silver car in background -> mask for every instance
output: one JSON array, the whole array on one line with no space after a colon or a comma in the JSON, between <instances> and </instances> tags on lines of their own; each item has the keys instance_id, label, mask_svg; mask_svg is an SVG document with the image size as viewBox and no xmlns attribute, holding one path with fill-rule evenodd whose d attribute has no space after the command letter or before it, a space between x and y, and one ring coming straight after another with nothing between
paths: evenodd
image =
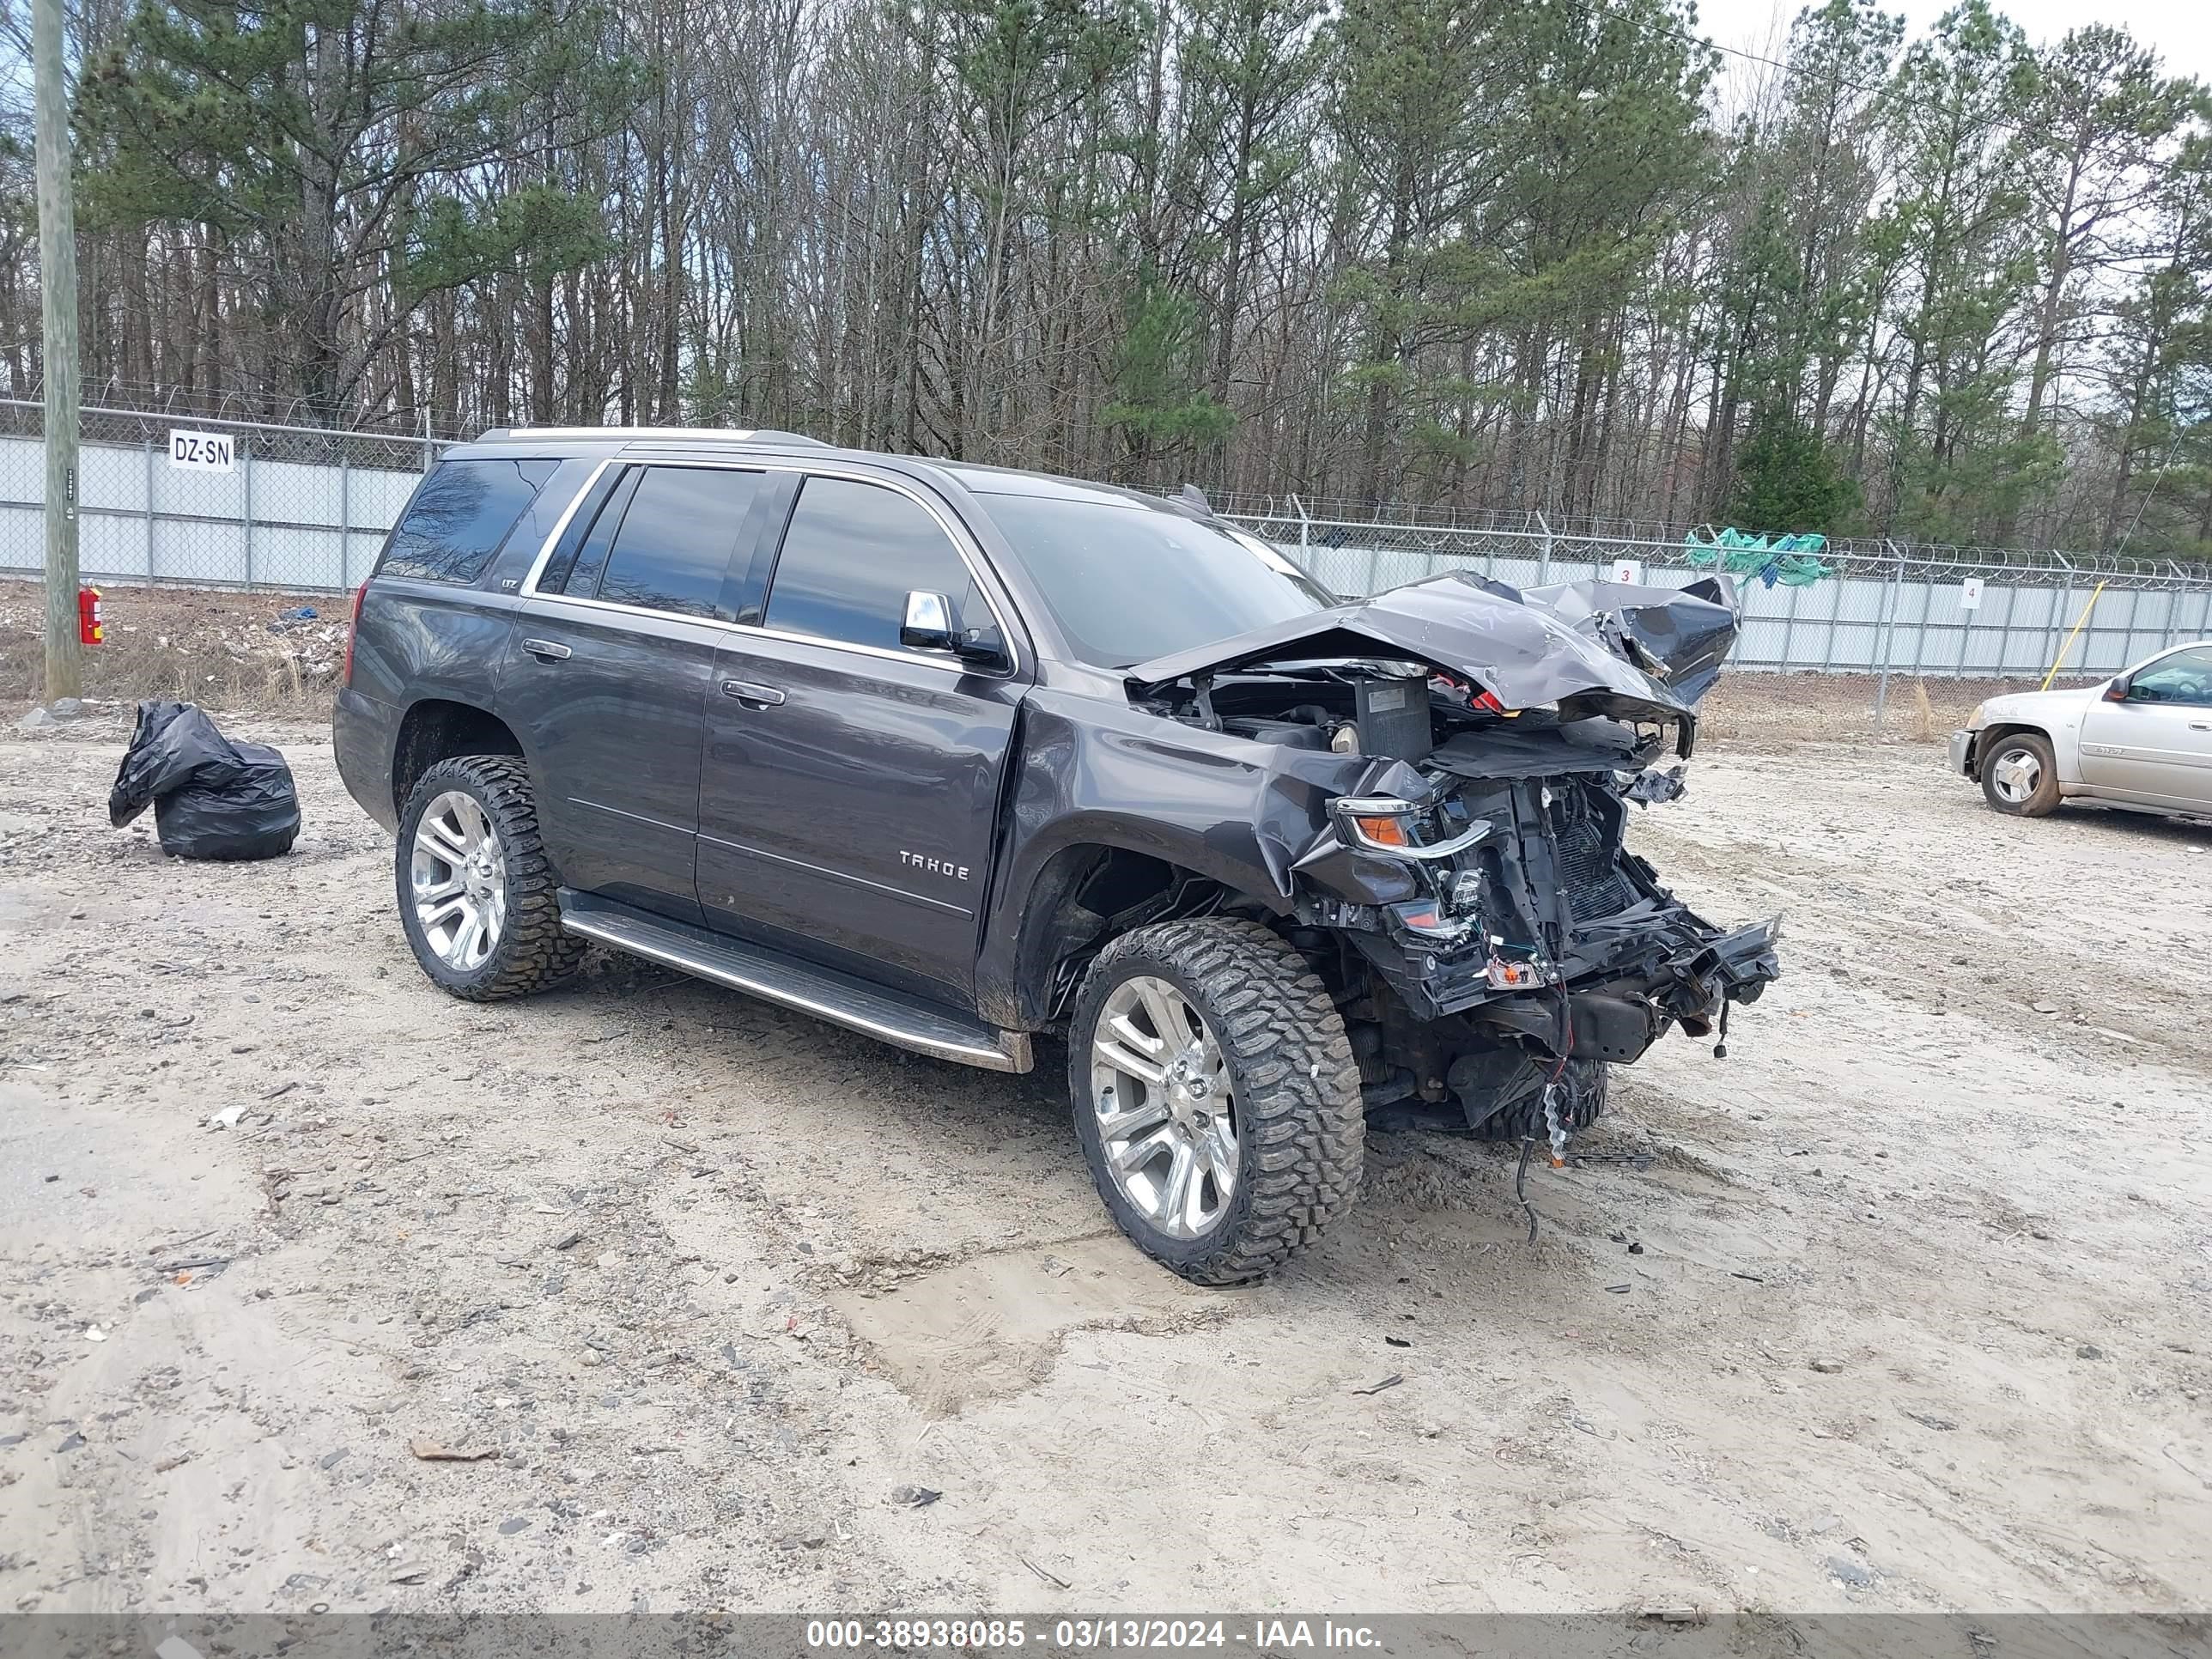
<instances>
[{"instance_id":1,"label":"silver car in background","mask_svg":"<svg viewBox=\"0 0 2212 1659\"><path fill-rule=\"evenodd\" d=\"M2160 814L2212 815L2212 640L2168 649L2107 681L2087 687L2005 695L1986 700L1950 740L1951 770L1979 781L1990 806L2008 815L2039 817L2066 800Z\"/></svg>"}]
</instances>

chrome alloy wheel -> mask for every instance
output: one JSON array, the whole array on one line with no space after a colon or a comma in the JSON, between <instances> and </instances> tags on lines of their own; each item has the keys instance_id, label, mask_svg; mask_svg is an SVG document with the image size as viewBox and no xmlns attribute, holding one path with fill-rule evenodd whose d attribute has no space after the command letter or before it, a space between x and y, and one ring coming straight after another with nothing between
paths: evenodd
<instances>
[{"instance_id":1,"label":"chrome alloy wheel","mask_svg":"<svg viewBox=\"0 0 2212 1659\"><path fill-rule=\"evenodd\" d=\"M1991 781L1997 794L2008 804L2016 805L2025 804L2037 793L2041 782L2041 763L2034 751L2023 747L2005 754L1991 767Z\"/></svg>"},{"instance_id":2,"label":"chrome alloy wheel","mask_svg":"<svg viewBox=\"0 0 2212 1659\"><path fill-rule=\"evenodd\" d=\"M410 886L418 923L429 948L448 966L462 972L474 972L489 957L504 933L507 896L503 848L482 805L466 792L449 791L433 799L416 823L410 860Z\"/></svg>"},{"instance_id":3,"label":"chrome alloy wheel","mask_svg":"<svg viewBox=\"0 0 2212 1659\"><path fill-rule=\"evenodd\" d=\"M1100 1012L1091 1042L1091 1092L1103 1158L1121 1194L1154 1227L1176 1239L1199 1238L1218 1224L1232 1200L1238 1177L1239 1152L1230 1073L1221 1046L1198 1012L1171 982L1158 977L1138 975L1113 988Z\"/></svg>"}]
</instances>

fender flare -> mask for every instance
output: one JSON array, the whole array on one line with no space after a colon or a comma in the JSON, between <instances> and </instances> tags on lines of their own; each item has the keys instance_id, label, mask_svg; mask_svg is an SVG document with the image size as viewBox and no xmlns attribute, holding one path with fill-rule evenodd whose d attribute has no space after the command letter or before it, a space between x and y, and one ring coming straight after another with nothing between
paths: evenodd
<instances>
[{"instance_id":1,"label":"fender flare","mask_svg":"<svg viewBox=\"0 0 2212 1659\"><path fill-rule=\"evenodd\" d=\"M1081 812L1057 820L1018 848L1003 888L995 896L977 972L978 1001L988 1018L1012 1029L1036 1030L1053 1018L1052 982L1057 964L1069 954L1104 941L1093 933L1069 942L1062 921L1075 894L1103 860L1119 852L1148 859L1173 872L1207 882L1279 916L1293 914L1293 902L1277 890L1264 867L1230 855L1199 834L1155 821L1104 812Z\"/></svg>"}]
</instances>

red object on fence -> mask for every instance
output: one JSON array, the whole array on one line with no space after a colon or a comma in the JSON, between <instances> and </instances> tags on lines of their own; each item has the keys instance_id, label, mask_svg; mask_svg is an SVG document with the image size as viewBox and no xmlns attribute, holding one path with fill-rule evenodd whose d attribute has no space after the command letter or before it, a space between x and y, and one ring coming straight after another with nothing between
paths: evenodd
<instances>
[{"instance_id":1,"label":"red object on fence","mask_svg":"<svg viewBox=\"0 0 2212 1659\"><path fill-rule=\"evenodd\" d=\"M100 645L105 641L100 605L101 594L96 588L80 586L77 597L81 645Z\"/></svg>"}]
</instances>

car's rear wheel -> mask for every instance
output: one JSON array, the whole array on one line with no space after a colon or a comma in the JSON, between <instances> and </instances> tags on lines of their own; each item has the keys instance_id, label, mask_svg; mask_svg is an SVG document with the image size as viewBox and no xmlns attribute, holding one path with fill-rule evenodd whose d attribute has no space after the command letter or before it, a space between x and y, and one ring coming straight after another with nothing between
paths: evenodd
<instances>
[{"instance_id":1,"label":"car's rear wheel","mask_svg":"<svg viewBox=\"0 0 2212 1659\"><path fill-rule=\"evenodd\" d=\"M1262 1277L1315 1238L1358 1192L1364 1129L1358 1072L1342 1022L1323 984L1292 946L1256 922L1217 919L1160 923L1113 940L1091 966L1077 1000L1069 1039L1070 1083L1077 1133L1102 1199L1124 1231L1147 1254L1196 1283L1228 1285Z\"/></svg>"},{"instance_id":2,"label":"car's rear wheel","mask_svg":"<svg viewBox=\"0 0 2212 1659\"><path fill-rule=\"evenodd\" d=\"M589 945L562 932L557 902L557 880L543 848L526 764L516 757L471 756L446 760L427 769L411 793L401 818L395 863L397 894L404 930L420 966L434 983L454 996L479 1002L512 998L542 991L574 973Z\"/></svg>"},{"instance_id":3,"label":"car's rear wheel","mask_svg":"<svg viewBox=\"0 0 2212 1659\"><path fill-rule=\"evenodd\" d=\"M2049 740L2039 732L2013 732L1999 739L1982 758L1979 769L1985 800L1997 811L2013 816L2038 817L2048 814L2059 804L2060 795L2053 750Z\"/></svg>"}]
</instances>

